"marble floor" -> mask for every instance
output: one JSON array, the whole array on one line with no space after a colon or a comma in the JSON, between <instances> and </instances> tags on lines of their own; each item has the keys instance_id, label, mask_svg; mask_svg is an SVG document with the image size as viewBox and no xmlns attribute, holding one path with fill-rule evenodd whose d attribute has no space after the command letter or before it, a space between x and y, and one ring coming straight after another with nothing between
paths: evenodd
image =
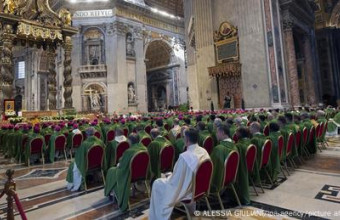
<instances>
[{"instance_id":1,"label":"marble floor","mask_svg":"<svg viewBox=\"0 0 340 220\"><path fill-rule=\"evenodd\" d=\"M237 208L232 208L220 211L216 202L211 201L213 210L218 210L215 219L313 219L340 219L340 137L329 138L329 147L318 154L291 172L287 179L274 189L267 189L265 193L257 196L253 193L251 205ZM16 164L0 156L0 193L6 180L5 171L10 168L16 170L14 175L18 194L28 219L59 219L135 219L143 220L148 218L149 199L145 194L139 193L130 198L131 210L127 212L121 212L117 206L104 197L102 183L96 182L90 183L88 191L72 192L67 191L65 178L69 161L60 161L43 166L39 164L29 167ZM4 196L0 201L0 220L6 218L6 200ZM192 219L211 219L210 213L201 212L204 208ZM171 219L186 219L185 214L175 210ZM15 219L21 218L15 211ZM218 217L217 215L224 215L227 217ZM230 207L226 201L226 207Z\"/></svg>"}]
</instances>

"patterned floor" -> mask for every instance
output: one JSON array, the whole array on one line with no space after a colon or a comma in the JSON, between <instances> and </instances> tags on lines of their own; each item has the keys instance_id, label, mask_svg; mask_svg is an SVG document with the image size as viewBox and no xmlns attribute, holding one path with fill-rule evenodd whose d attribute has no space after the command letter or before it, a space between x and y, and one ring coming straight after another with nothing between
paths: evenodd
<instances>
[{"instance_id":1,"label":"patterned floor","mask_svg":"<svg viewBox=\"0 0 340 220\"><path fill-rule=\"evenodd\" d=\"M193 219L211 219L213 215L217 219L334 219L340 219L339 207L340 199L340 137L334 137L329 140L329 147L293 171L287 180L283 179L275 189L265 189L266 193L251 197L253 203L249 206L235 209L225 200L225 205L228 209L221 211L217 202L211 201L214 213L203 212L207 208L202 207ZM66 190L66 174L70 161L59 161L52 164L37 164L28 168L17 164L0 156L0 186L3 186L6 178L5 171L9 168L16 170L14 176L17 186L17 192L29 220L30 219L128 219L148 219L149 198L144 194L139 193L129 199L133 207L127 212L122 212L110 201L103 194L103 186L101 182L90 182L88 192L70 192ZM0 219L5 218L7 205L4 196L0 201ZM186 215L176 210L172 215L172 219L186 219ZM16 219L20 219L17 212Z\"/></svg>"}]
</instances>

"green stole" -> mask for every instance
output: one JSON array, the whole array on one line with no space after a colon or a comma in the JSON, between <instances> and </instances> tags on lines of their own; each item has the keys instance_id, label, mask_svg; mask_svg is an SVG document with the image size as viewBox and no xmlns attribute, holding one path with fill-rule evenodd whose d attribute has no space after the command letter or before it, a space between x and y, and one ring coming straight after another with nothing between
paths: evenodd
<instances>
[{"instance_id":1,"label":"green stole","mask_svg":"<svg viewBox=\"0 0 340 220\"><path fill-rule=\"evenodd\" d=\"M262 154L262 147L263 147L266 140L267 140L266 136L265 136L261 133L256 133L258 134L254 134L252 139L251 140L251 144L253 144L255 145L257 149L257 154L254 169L253 173L254 181L257 185L258 184L261 182L260 173L260 169L261 163L260 165Z\"/></svg>"},{"instance_id":2,"label":"green stole","mask_svg":"<svg viewBox=\"0 0 340 220\"><path fill-rule=\"evenodd\" d=\"M272 142L272 149L269 164L268 162L269 173L271 177L274 182L277 181L278 174L280 173L280 161L278 151L278 138L281 134L278 132L271 132L269 136L269 138Z\"/></svg>"},{"instance_id":3,"label":"green stole","mask_svg":"<svg viewBox=\"0 0 340 220\"><path fill-rule=\"evenodd\" d=\"M240 139L236 145L237 148L240 154L240 160L238 172L237 176L237 180L236 189L238 193L240 200L242 204L246 205L250 204L249 183L247 167L246 162L246 151L249 145L251 144L249 139Z\"/></svg>"},{"instance_id":4,"label":"green stole","mask_svg":"<svg viewBox=\"0 0 340 220\"><path fill-rule=\"evenodd\" d=\"M54 163L55 155L55 140L60 136L64 136L64 134L60 132L56 132L52 134L49 140L49 143L47 148L47 152L49 159L51 163Z\"/></svg>"},{"instance_id":5,"label":"green stole","mask_svg":"<svg viewBox=\"0 0 340 220\"><path fill-rule=\"evenodd\" d=\"M129 149L125 151L119 162L119 166L110 168L107 173L106 179L106 183L104 191L104 196L108 196L112 190L116 193L115 194L118 201L118 205L122 212L128 209L129 198L130 194L130 183L131 179L130 174L130 164L131 160L136 154L148 150L141 144L133 144Z\"/></svg>"},{"instance_id":6,"label":"green stole","mask_svg":"<svg viewBox=\"0 0 340 220\"><path fill-rule=\"evenodd\" d=\"M213 193L217 193L221 191L223 187L224 167L225 161L232 150L238 151L235 144L231 142L227 141L221 141L219 145L213 148L213 150L210 156L213 163L213 172L211 185L210 192Z\"/></svg>"},{"instance_id":7,"label":"green stole","mask_svg":"<svg viewBox=\"0 0 340 220\"><path fill-rule=\"evenodd\" d=\"M116 162L119 163L116 160L116 153L117 147L119 143L118 141L114 140L107 145L105 150L106 154L107 168L106 170L114 166L116 166Z\"/></svg>"}]
</instances>

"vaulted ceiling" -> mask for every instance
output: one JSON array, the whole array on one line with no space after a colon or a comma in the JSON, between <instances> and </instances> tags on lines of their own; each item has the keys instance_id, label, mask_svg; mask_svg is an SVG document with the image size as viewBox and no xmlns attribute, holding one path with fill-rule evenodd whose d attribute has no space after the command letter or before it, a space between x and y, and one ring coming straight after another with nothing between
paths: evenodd
<instances>
[{"instance_id":1,"label":"vaulted ceiling","mask_svg":"<svg viewBox=\"0 0 340 220\"><path fill-rule=\"evenodd\" d=\"M157 9L165 11L173 15L182 17L184 16L183 7L183 0L145 0L145 3L150 6L153 7L157 8Z\"/></svg>"}]
</instances>

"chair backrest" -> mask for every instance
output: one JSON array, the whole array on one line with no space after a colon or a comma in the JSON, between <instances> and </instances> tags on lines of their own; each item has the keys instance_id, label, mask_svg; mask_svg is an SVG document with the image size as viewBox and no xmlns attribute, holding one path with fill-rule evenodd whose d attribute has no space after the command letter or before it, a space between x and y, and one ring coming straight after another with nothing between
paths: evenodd
<instances>
[{"instance_id":1,"label":"chair backrest","mask_svg":"<svg viewBox=\"0 0 340 220\"><path fill-rule=\"evenodd\" d=\"M170 137L169 134L166 134L164 137L168 140L170 141Z\"/></svg>"},{"instance_id":2,"label":"chair backrest","mask_svg":"<svg viewBox=\"0 0 340 220\"><path fill-rule=\"evenodd\" d=\"M169 124L164 124L164 128L168 131L170 130L170 128Z\"/></svg>"},{"instance_id":3,"label":"chair backrest","mask_svg":"<svg viewBox=\"0 0 340 220\"><path fill-rule=\"evenodd\" d=\"M260 169L261 169L267 165L269 161L272 149L272 142L270 140L266 140L262 148L262 152L260 165Z\"/></svg>"},{"instance_id":4,"label":"chair backrest","mask_svg":"<svg viewBox=\"0 0 340 220\"><path fill-rule=\"evenodd\" d=\"M324 127L325 129L325 123L322 122L320 125L319 136L317 137L321 138L324 134L324 129L325 131Z\"/></svg>"},{"instance_id":5,"label":"chair backrest","mask_svg":"<svg viewBox=\"0 0 340 220\"><path fill-rule=\"evenodd\" d=\"M303 137L304 145L306 145L308 140L307 141L308 135L308 130L305 126L303 129Z\"/></svg>"},{"instance_id":6,"label":"chair backrest","mask_svg":"<svg viewBox=\"0 0 340 220\"><path fill-rule=\"evenodd\" d=\"M181 138L181 133L178 133L176 137L176 140Z\"/></svg>"},{"instance_id":7,"label":"chair backrest","mask_svg":"<svg viewBox=\"0 0 340 220\"><path fill-rule=\"evenodd\" d=\"M114 164L117 164L125 151L130 147L129 143L126 141L122 141L124 142L120 142L117 146L116 151L116 161L115 161L116 163Z\"/></svg>"},{"instance_id":8,"label":"chair backrest","mask_svg":"<svg viewBox=\"0 0 340 220\"><path fill-rule=\"evenodd\" d=\"M51 134L47 134L44 136L45 144L49 145L47 144L49 144L49 139L50 141Z\"/></svg>"},{"instance_id":9,"label":"chair backrest","mask_svg":"<svg viewBox=\"0 0 340 220\"><path fill-rule=\"evenodd\" d=\"M269 130L269 126L267 125L265 125L263 132L265 136L269 136L269 132L270 134Z\"/></svg>"},{"instance_id":10,"label":"chair backrest","mask_svg":"<svg viewBox=\"0 0 340 220\"><path fill-rule=\"evenodd\" d=\"M293 145L294 143L294 137L293 133L289 133L287 144L286 149L286 156L289 156L291 154Z\"/></svg>"},{"instance_id":11,"label":"chair backrest","mask_svg":"<svg viewBox=\"0 0 340 220\"><path fill-rule=\"evenodd\" d=\"M140 142L146 147L148 147L152 141L151 138L147 137L143 138Z\"/></svg>"},{"instance_id":12,"label":"chair backrest","mask_svg":"<svg viewBox=\"0 0 340 220\"><path fill-rule=\"evenodd\" d=\"M101 135L99 131L95 131L94 136L100 139L101 139Z\"/></svg>"},{"instance_id":13,"label":"chair backrest","mask_svg":"<svg viewBox=\"0 0 340 220\"><path fill-rule=\"evenodd\" d=\"M209 155L210 155L212 151L214 146L214 142L212 137L210 136L209 136L204 140L203 145L202 147L205 148Z\"/></svg>"},{"instance_id":14,"label":"chair backrest","mask_svg":"<svg viewBox=\"0 0 340 220\"><path fill-rule=\"evenodd\" d=\"M25 149L27 141L28 141L28 136L25 135L22 140L22 149Z\"/></svg>"},{"instance_id":15,"label":"chair backrest","mask_svg":"<svg viewBox=\"0 0 340 220\"><path fill-rule=\"evenodd\" d=\"M300 147L301 139L301 132L299 131L298 130L295 136L295 144L296 148L299 148Z\"/></svg>"},{"instance_id":16,"label":"chair backrest","mask_svg":"<svg viewBox=\"0 0 340 220\"><path fill-rule=\"evenodd\" d=\"M223 187L229 186L228 185L235 182L236 180L239 164L240 157L238 152L234 150L235 151L231 151L225 161L224 166L224 170Z\"/></svg>"},{"instance_id":17,"label":"chair backrest","mask_svg":"<svg viewBox=\"0 0 340 220\"><path fill-rule=\"evenodd\" d=\"M278 139L278 152L280 160L281 160L283 153L284 145L284 141L283 136L279 136Z\"/></svg>"},{"instance_id":18,"label":"chair backrest","mask_svg":"<svg viewBox=\"0 0 340 220\"><path fill-rule=\"evenodd\" d=\"M253 171L256 159L257 151L257 149L255 145L251 144L252 145L249 145L246 151L246 160L247 170L250 175Z\"/></svg>"},{"instance_id":19,"label":"chair backrest","mask_svg":"<svg viewBox=\"0 0 340 220\"><path fill-rule=\"evenodd\" d=\"M106 135L106 142L108 143L114 140L115 136L115 131L113 130L109 130Z\"/></svg>"},{"instance_id":20,"label":"chair backrest","mask_svg":"<svg viewBox=\"0 0 340 220\"><path fill-rule=\"evenodd\" d=\"M55 150L64 150L66 146L66 137L63 135L58 136L55 140Z\"/></svg>"},{"instance_id":21,"label":"chair backrest","mask_svg":"<svg viewBox=\"0 0 340 220\"><path fill-rule=\"evenodd\" d=\"M33 154L42 153L43 149L43 145L44 141L42 138L36 138L32 140L30 146L30 150L31 154Z\"/></svg>"},{"instance_id":22,"label":"chair backrest","mask_svg":"<svg viewBox=\"0 0 340 220\"><path fill-rule=\"evenodd\" d=\"M197 200L204 196L208 196L210 187L212 174L213 170L213 164L211 160L209 159L205 160L199 165L199 166L195 174L194 175L193 194L193 200Z\"/></svg>"},{"instance_id":23,"label":"chair backrest","mask_svg":"<svg viewBox=\"0 0 340 220\"><path fill-rule=\"evenodd\" d=\"M138 153L131 159L130 165L130 169L131 183L141 180L145 180L147 178L147 174L150 160L150 157L148 153L149 152L143 151Z\"/></svg>"},{"instance_id":24,"label":"chair backrest","mask_svg":"<svg viewBox=\"0 0 340 220\"><path fill-rule=\"evenodd\" d=\"M239 138L236 133L232 136L234 137L232 138L235 143L237 143L239 139Z\"/></svg>"},{"instance_id":25,"label":"chair backrest","mask_svg":"<svg viewBox=\"0 0 340 220\"><path fill-rule=\"evenodd\" d=\"M101 146L95 145L88 149L87 156L87 170L90 170L100 168L102 167L102 165L104 154L104 150Z\"/></svg>"},{"instance_id":26,"label":"chair backrest","mask_svg":"<svg viewBox=\"0 0 340 220\"><path fill-rule=\"evenodd\" d=\"M165 172L170 171L172 170L175 154L175 149L172 145L168 145L168 146L162 148L160 152L160 168L161 172Z\"/></svg>"},{"instance_id":27,"label":"chair backrest","mask_svg":"<svg viewBox=\"0 0 340 220\"><path fill-rule=\"evenodd\" d=\"M144 129L146 133L147 132L149 135L152 129L151 125L147 125Z\"/></svg>"},{"instance_id":28,"label":"chair backrest","mask_svg":"<svg viewBox=\"0 0 340 220\"><path fill-rule=\"evenodd\" d=\"M63 135L67 138L69 134L68 132L64 132Z\"/></svg>"},{"instance_id":29,"label":"chair backrest","mask_svg":"<svg viewBox=\"0 0 340 220\"><path fill-rule=\"evenodd\" d=\"M328 126L328 120L325 124L323 131L323 134L325 134L327 130Z\"/></svg>"},{"instance_id":30,"label":"chair backrest","mask_svg":"<svg viewBox=\"0 0 340 220\"><path fill-rule=\"evenodd\" d=\"M80 133L76 134L72 137L72 148L76 148L80 147L80 146L82 143L83 139L83 135Z\"/></svg>"},{"instance_id":31,"label":"chair backrest","mask_svg":"<svg viewBox=\"0 0 340 220\"><path fill-rule=\"evenodd\" d=\"M127 137L128 137L129 130L127 129L129 128L123 128L124 136Z\"/></svg>"}]
</instances>

